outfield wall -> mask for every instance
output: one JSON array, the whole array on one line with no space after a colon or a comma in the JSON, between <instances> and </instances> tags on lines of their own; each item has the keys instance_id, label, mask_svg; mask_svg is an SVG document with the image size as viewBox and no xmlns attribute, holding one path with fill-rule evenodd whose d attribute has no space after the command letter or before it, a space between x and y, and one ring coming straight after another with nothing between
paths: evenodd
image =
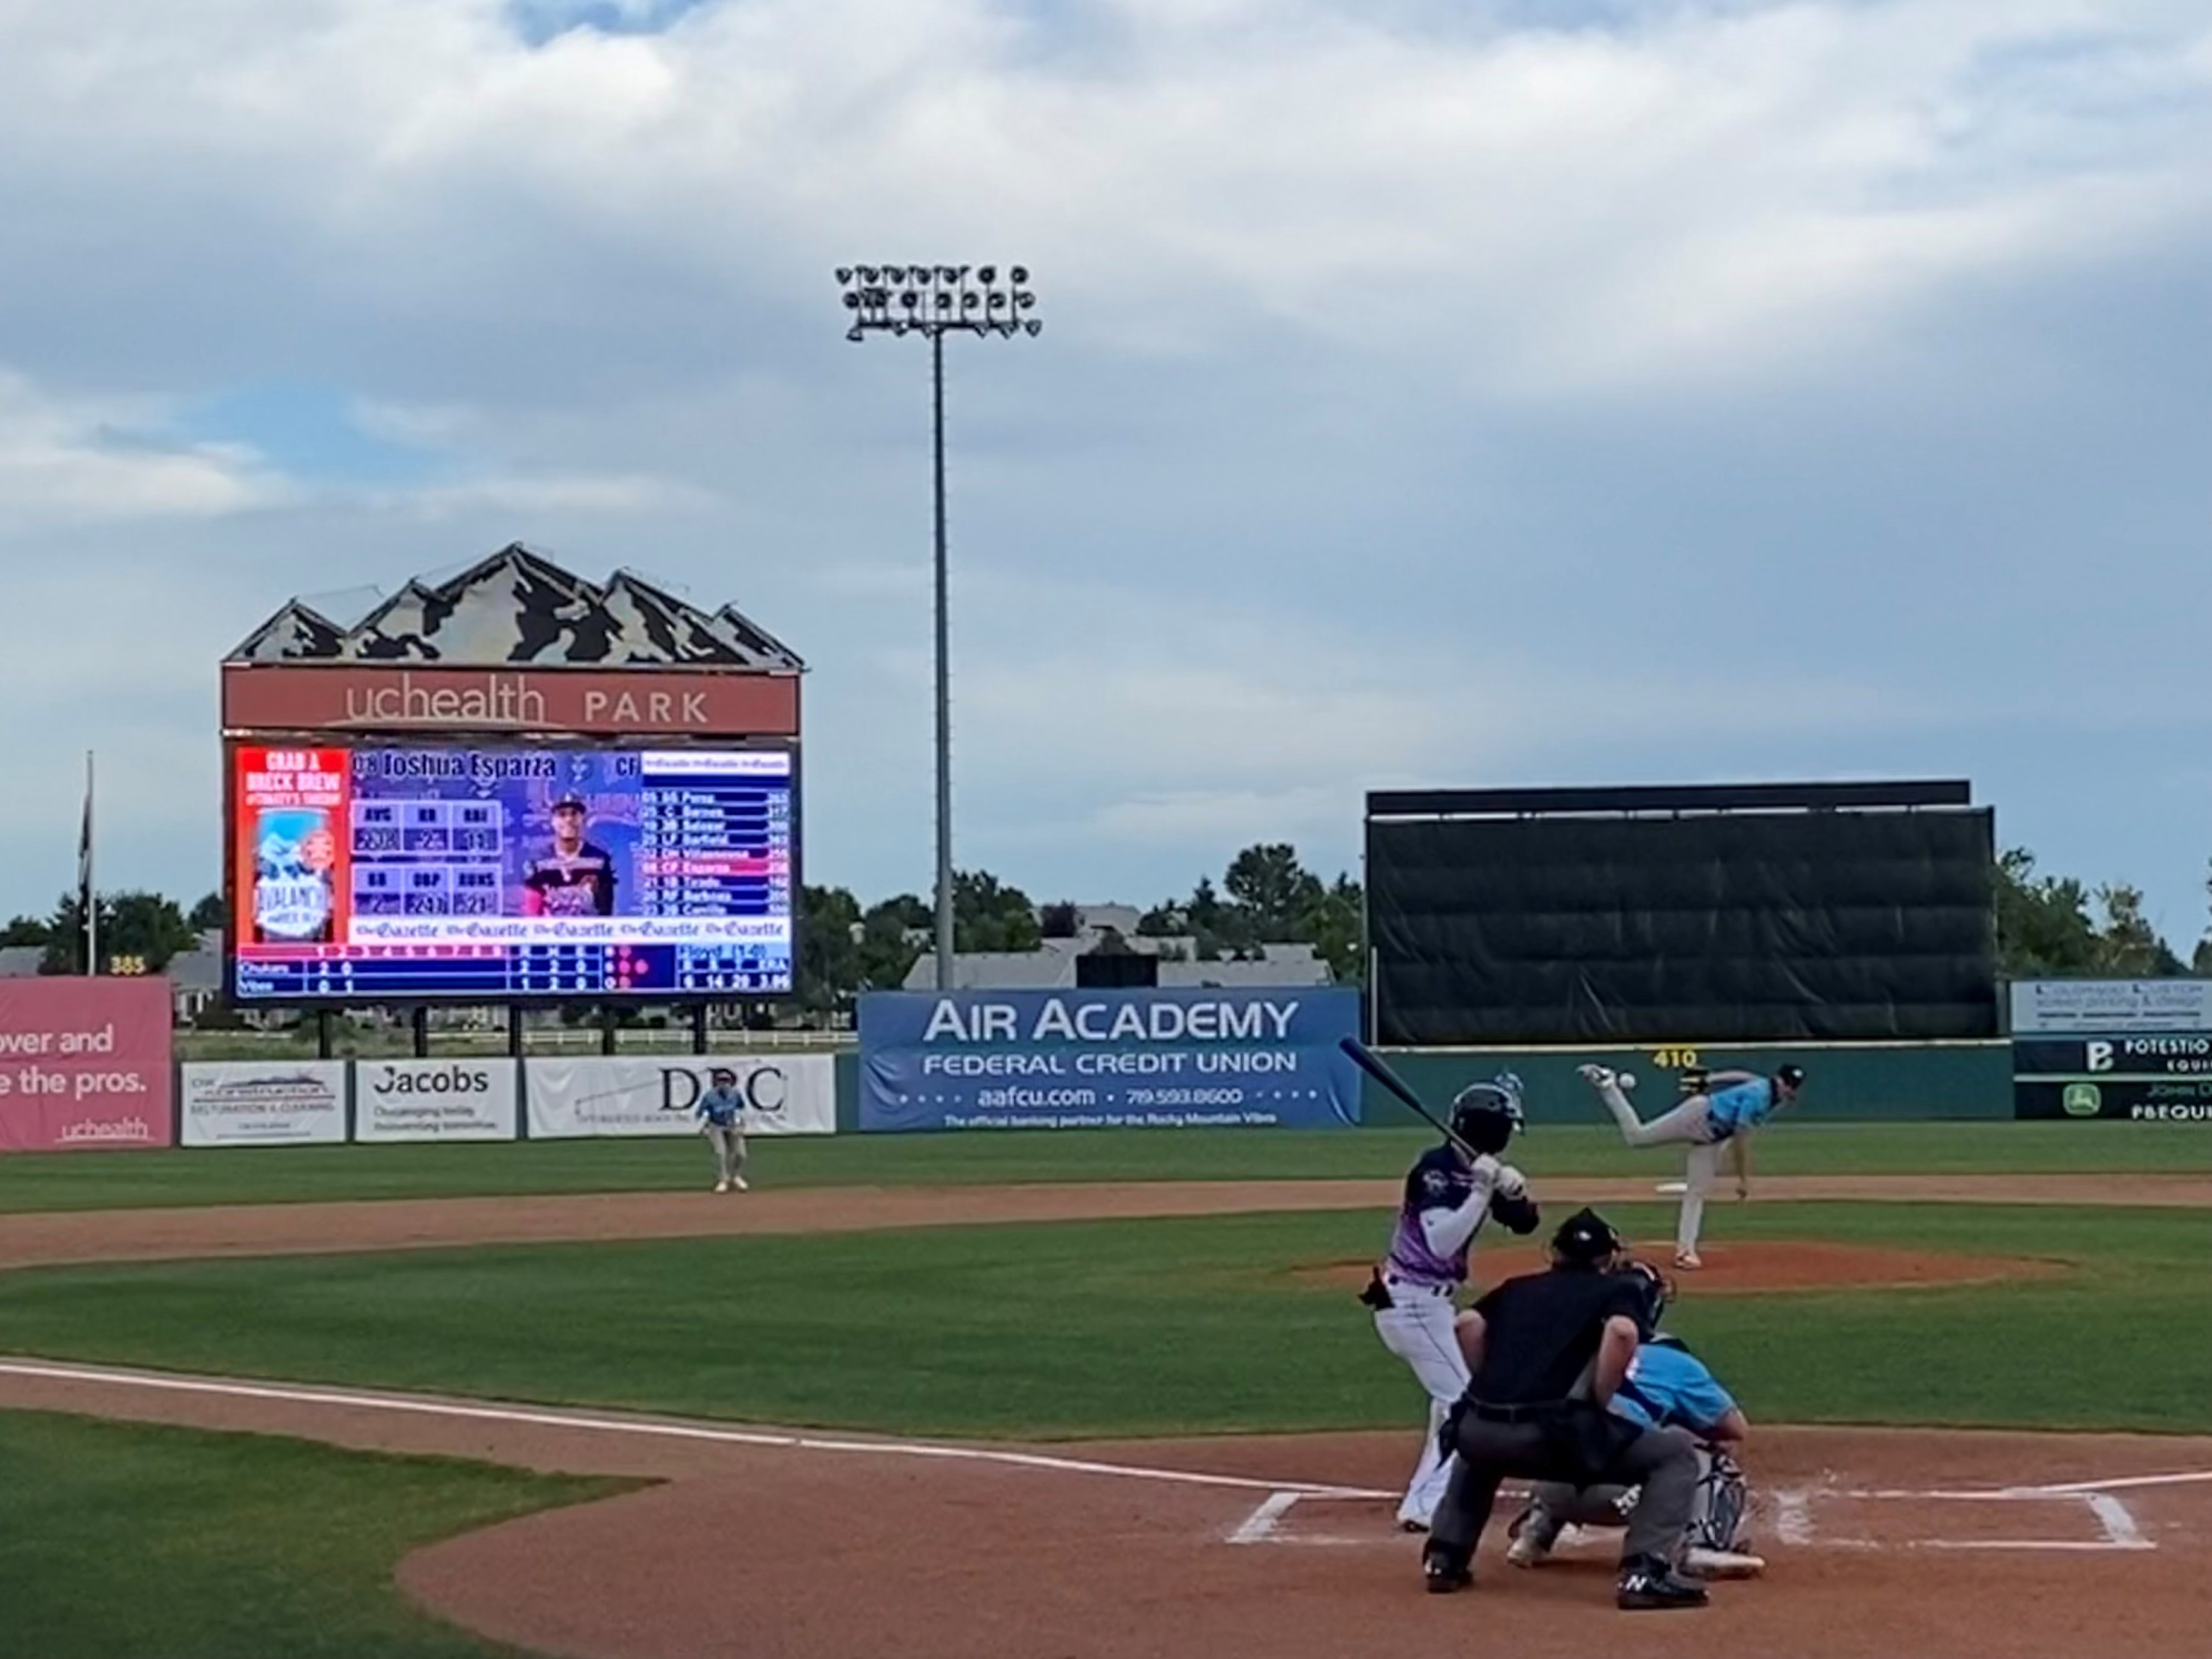
<instances>
[{"instance_id":1,"label":"outfield wall","mask_svg":"<svg viewBox=\"0 0 2212 1659\"><path fill-rule=\"evenodd\" d=\"M1606 1110L1576 1068L1591 1061L1635 1073L1640 1080L1632 1097L1644 1117L1652 1117L1679 1098L1679 1073L1687 1066L1770 1073L1786 1062L1803 1066L1808 1081L1790 1116L1810 1121L1976 1119L2008 1120L2014 1116L2012 1050L2005 1042L1917 1044L1743 1045L1689 1048L1386 1050L1386 1057L1423 1099L1441 1105L1464 1085L1509 1070L1522 1079L1529 1121L1539 1123L1607 1123ZM1371 1127L1401 1127L1415 1120L1386 1090L1369 1085L1364 1120Z\"/></svg>"}]
</instances>

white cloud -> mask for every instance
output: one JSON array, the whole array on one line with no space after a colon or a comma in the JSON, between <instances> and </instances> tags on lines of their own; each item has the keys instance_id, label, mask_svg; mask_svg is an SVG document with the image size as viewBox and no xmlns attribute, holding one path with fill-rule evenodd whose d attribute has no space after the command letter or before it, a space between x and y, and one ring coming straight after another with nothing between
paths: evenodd
<instances>
[{"instance_id":1,"label":"white cloud","mask_svg":"<svg viewBox=\"0 0 2212 1659\"><path fill-rule=\"evenodd\" d=\"M248 447L222 444L175 445L162 439L159 415L140 402L58 397L40 391L23 377L0 370L0 514L19 523L216 517L270 504L283 495L283 483Z\"/></svg>"}]
</instances>

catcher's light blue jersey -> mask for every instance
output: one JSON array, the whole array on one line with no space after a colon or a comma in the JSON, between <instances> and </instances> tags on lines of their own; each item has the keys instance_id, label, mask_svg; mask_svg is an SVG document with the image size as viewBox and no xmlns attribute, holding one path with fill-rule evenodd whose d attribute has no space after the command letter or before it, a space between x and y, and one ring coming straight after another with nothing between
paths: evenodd
<instances>
[{"instance_id":1,"label":"catcher's light blue jersey","mask_svg":"<svg viewBox=\"0 0 2212 1659\"><path fill-rule=\"evenodd\" d=\"M1626 1378L1609 1402L1613 1413L1646 1427L1680 1426L1698 1432L1713 1428L1735 1407L1735 1401L1700 1360L1673 1338L1661 1336L1641 1346L1632 1361Z\"/></svg>"}]
</instances>

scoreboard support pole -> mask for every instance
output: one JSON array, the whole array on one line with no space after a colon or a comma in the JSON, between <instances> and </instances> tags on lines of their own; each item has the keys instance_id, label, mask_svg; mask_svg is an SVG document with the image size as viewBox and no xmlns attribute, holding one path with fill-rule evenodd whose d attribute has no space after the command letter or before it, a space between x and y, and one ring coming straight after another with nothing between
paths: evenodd
<instances>
[{"instance_id":1,"label":"scoreboard support pole","mask_svg":"<svg viewBox=\"0 0 2212 1659\"><path fill-rule=\"evenodd\" d=\"M510 1058L520 1059L524 1055L524 1009L520 1004L509 1004L507 1009L507 1050Z\"/></svg>"},{"instance_id":2,"label":"scoreboard support pole","mask_svg":"<svg viewBox=\"0 0 2212 1659\"><path fill-rule=\"evenodd\" d=\"M702 1001L690 1006L692 1051L695 1055L705 1055L708 1051L708 1005Z\"/></svg>"},{"instance_id":3,"label":"scoreboard support pole","mask_svg":"<svg viewBox=\"0 0 2212 1659\"><path fill-rule=\"evenodd\" d=\"M326 1006L316 1010L316 1023L319 1058L325 1060L333 1059L333 1012Z\"/></svg>"},{"instance_id":4,"label":"scoreboard support pole","mask_svg":"<svg viewBox=\"0 0 2212 1659\"><path fill-rule=\"evenodd\" d=\"M611 1056L617 1053L617 1013L612 1005L603 1005L600 1010L601 1054Z\"/></svg>"},{"instance_id":5,"label":"scoreboard support pole","mask_svg":"<svg viewBox=\"0 0 2212 1659\"><path fill-rule=\"evenodd\" d=\"M428 1057L429 1050L428 1032L428 1009L427 1005L417 1005L411 1012L412 1048L414 1056L418 1059Z\"/></svg>"}]
</instances>

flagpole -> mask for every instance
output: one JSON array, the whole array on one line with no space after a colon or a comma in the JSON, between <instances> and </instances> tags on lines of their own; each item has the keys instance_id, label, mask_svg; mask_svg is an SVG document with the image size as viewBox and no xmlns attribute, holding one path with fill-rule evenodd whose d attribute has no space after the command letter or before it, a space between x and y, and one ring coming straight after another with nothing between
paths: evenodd
<instances>
[{"instance_id":1,"label":"flagpole","mask_svg":"<svg viewBox=\"0 0 2212 1659\"><path fill-rule=\"evenodd\" d=\"M85 974L98 974L97 925L97 905L94 852L94 752L88 750L86 758L86 782L80 854L80 890L85 940Z\"/></svg>"}]
</instances>

